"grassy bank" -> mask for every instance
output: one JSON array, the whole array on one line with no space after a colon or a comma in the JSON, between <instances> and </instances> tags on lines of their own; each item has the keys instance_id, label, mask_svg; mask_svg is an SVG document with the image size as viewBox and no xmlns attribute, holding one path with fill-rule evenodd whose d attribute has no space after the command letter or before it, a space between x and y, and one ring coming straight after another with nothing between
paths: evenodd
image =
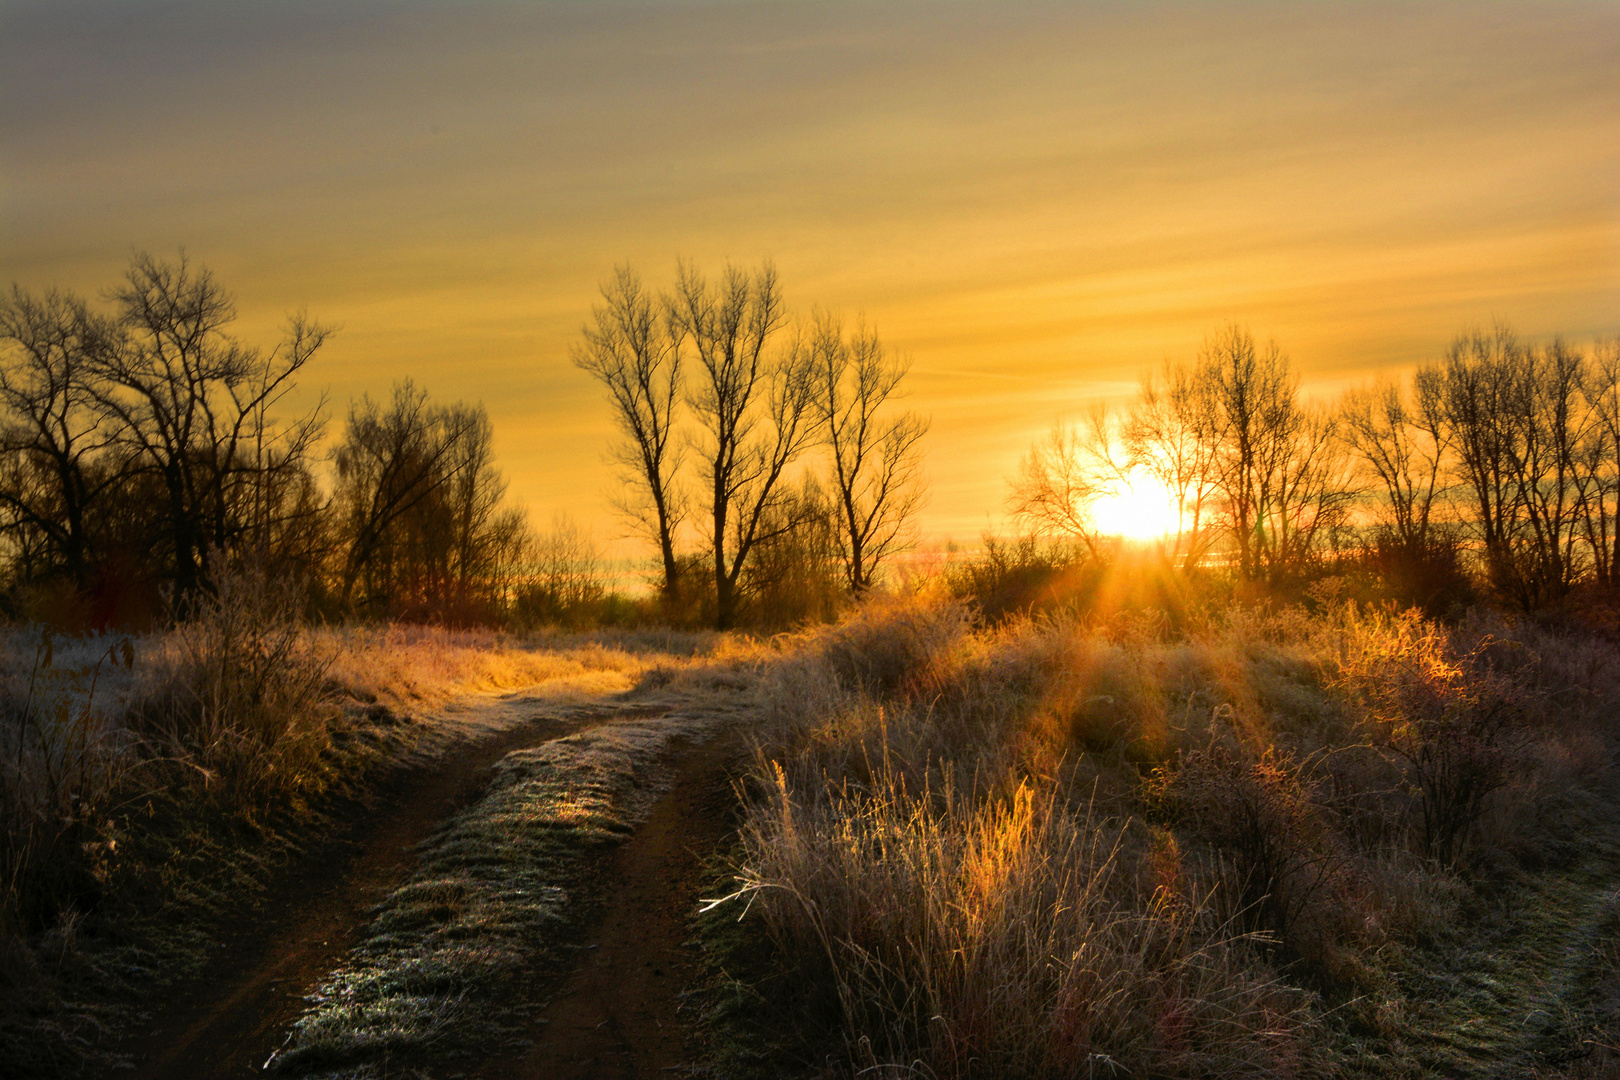
<instances>
[{"instance_id":1,"label":"grassy bank","mask_svg":"<svg viewBox=\"0 0 1620 1080\"><path fill-rule=\"evenodd\" d=\"M796 1052L806 1069L847 1075L876 1067L939 1077L1390 1075L1520 1073L1592 1058L1590 1003L1540 1030L1550 970L1500 971L1490 1011L1466 995L1492 942L1535 926L1573 984L1596 977L1582 950L1601 940L1620 879L1609 790L1610 724L1620 693L1612 647L1487 620L1444 629L1413 616L1343 607L1317 614L1224 612L1172 637L1138 624L1109 628L1056 618L979 630L954 602L913 600L874 604L776 667L768 722L750 779L735 906L771 941L780 964L804 973L773 1008L804 1036Z\"/></svg>"}]
</instances>

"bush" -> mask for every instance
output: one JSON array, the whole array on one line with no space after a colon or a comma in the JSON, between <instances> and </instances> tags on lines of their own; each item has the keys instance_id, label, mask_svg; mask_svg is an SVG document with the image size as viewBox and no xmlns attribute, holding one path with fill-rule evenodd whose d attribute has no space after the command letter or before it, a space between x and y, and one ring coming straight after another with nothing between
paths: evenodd
<instances>
[{"instance_id":1,"label":"bush","mask_svg":"<svg viewBox=\"0 0 1620 1080\"><path fill-rule=\"evenodd\" d=\"M1098 571L1081 552L1056 545L1042 546L1033 535L1006 541L987 534L983 539L983 550L977 557L948 563L942 575L944 589L952 596L971 603L980 617L992 626L1019 615L1053 611L1073 602L1074 598L1093 584Z\"/></svg>"},{"instance_id":2,"label":"bush","mask_svg":"<svg viewBox=\"0 0 1620 1080\"><path fill-rule=\"evenodd\" d=\"M279 796L294 795L315 784L314 768L327 742L327 723L337 714L325 681L334 656L314 644L299 622L301 596L295 582L271 581L262 570L242 570L220 573L212 591L195 599L190 617L176 627L145 678L137 684L124 716L127 728L143 745L143 756L167 769L191 770L216 799L238 812L253 812Z\"/></svg>"},{"instance_id":3,"label":"bush","mask_svg":"<svg viewBox=\"0 0 1620 1080\"><path fill-rule=\"evenodd\" d=\"M971 630L971 616L966 606L956 600L871 596L846 620L820 635L816 642L817 659L845 688L874 696L891 695L908 688L933 665L953 654Z\"/></svg>"},{"instance_id":4,"label":"bush","mask_svg":"<svg viewBox=\"0 0 1620 1080\"><path fill-rule=\"evenodd\" d=\"M133 667L134 651L129 639L74 638L41 629L35 637L28 672L13 671L0 690L0 843L0 938L10 942L51 925L62 909L92 904L98 891L97 861L106 852L97 832L131 763L116 732L108 729L97 707L97 692Z\"/></svg>"},{"instance_id":5,"label":"bush","mask_svg":"<svg viewBox=\"0 0 1620 1080\"><path fill-rule=\"evenodd\" d=\"M1359 648L1345 657L1338 682L1381 749L1400 767L1418 806L1420 825L1416 840L1423 855L1447 865L1462 856L1476 824L1486 812L1488 798L1511 782L1513 765L1523 756L1528 744L1524 723L1533 691L1535 659L1521 645L1488 634L1463 647L1442 630L1410 614L1373 620L1353 640Z\"/></svg>"},{"instance_id":6,"label":"bush","mask_svg":"<svg viewBox=\"0 0 1620 1080\"><path fill-rule=\"evenodd\" d=\"M1436 528L1424 543L1403 542L1387 528L1376 533L1363 559L1378 583L1378 591L1386 598L1405 606L1417 607L1429 618L1454 618L1477 600L1477 592L1464 561L1461 539L1454 531Z\"/></svg>"},{"instance_id":7,"label":"bush","mask_svg":"<svg viewBox=\"0 0 1620 1080\"><path fill-rule=\"evenodd\" d=\"M1320 799L1319 784L1293 755L1269 747L1257 757L1217 743L1183 756L1174 768L1159 771L1149 796L1185 833L1209 844L1221 858L1219 873L1233 918L1249 929L1271 935L1291 957L1317 960L1346 937L1344 891L1350 855Z\"/></svg>"},{"instance_id":8,"label":"bush","mask_svg":"<svg viewBox=\"0 0 1620 1080\"><path fill-rule=\"evenodd\" d=\"M298 623L300 597L295 587L248 571L221 574L214 593L194 599L191 617L167 635L146 644L137 670L135 644L129 638L76 638L41 630L31 643L32 660L0 675L0 957L9 975L4 992L50 996L58 968L77 953L61 942L45 961L39 944L54 935L71 942L74 927L145 870L141 860L174 853L149 834L178 809L187 829L198 826L197 811L252 818L318 788L317 760L327 745L326 722L334 710L323 684L329 660L308 642Z\"/></svg>"}]
</instances>

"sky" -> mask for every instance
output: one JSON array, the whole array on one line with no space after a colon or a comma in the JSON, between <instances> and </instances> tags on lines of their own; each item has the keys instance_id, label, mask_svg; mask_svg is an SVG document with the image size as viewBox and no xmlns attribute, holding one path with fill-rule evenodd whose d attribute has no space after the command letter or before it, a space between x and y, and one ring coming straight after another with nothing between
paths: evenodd
<instances>
[{"instance_id":1,"label":"sky","mask_svg":"<svg viewBox=\"0 0 1620 1080\"><path fill-rule=\"evenodd\" d=\"M600 389L568 360L602 281L622 262L662 286L681 257L709 270L774 260L790 307L862 315L911 366L903 406L931 416L923 536L964 541L1004 524L1007 480L1033 439L1097 399L1120 399L1162 358L1191 359L1206 335L1231 320L1282 343L1311 393L1322 394L1438 357L1456 332L1505 320L1529 338L1620 335L1620 4L642 2L638 3L0 1L0 282L98 295L117 281L135 249L171 257L182 248L238 296L240 338L269 345L292 310L340 327L302 381L303 401L328 394L337 431L350 400L409 375L438 399L484 402L513 495L540 525L566 511L608 542L625 531L612 514L611 420Z\"/></svg>"}]
</instances>

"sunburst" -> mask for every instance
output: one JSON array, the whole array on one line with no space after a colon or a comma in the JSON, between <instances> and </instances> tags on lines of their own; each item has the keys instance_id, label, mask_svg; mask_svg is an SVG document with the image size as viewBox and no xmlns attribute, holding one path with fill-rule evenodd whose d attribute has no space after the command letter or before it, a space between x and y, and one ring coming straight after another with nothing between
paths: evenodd
<instances>
[{"instance_id":1,"label":"sunburst","mask_svg":"<svg viewBox=\"0 0 1620 1080\"><path fill-rule=\"evenodd\" d=\"M1179 523L1177 500L1173 493L1154 477L1140 470L1134 470L1115 483L1110 491L1096 499L1090 508L1092 519L1099 533L1137 541L1154 540L1176 533Z\"/></svg>"}]
</instances>

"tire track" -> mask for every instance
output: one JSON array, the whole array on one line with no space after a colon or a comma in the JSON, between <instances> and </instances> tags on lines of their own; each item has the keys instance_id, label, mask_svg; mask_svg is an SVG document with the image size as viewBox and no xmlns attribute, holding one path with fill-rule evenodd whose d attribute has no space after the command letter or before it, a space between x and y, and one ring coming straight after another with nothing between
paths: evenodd
<instances>
[{"instance_id":1,"label":"tire track","mask_svg":"<svg viewBox=\"0 0 1620 1080\"><path fill-rule=\"evenodd\" d=\"M484 708L497 715L495 722L472 727L470 740L454 742L431 761L405 770L384 785L377 803L359 815L346 836L272 885L251 912L224 928L214 957L191 985L162 1007L144 1035L126 1041L122 1051L135 1062L134 1080L237 1078L262 1075L261 1068L305 1006L304 999L358 941L371 918L371 907L407 879L418 862L417 845L429 837L443 820L479 798L489 783L492 767L509 754L620 720L660 715L665 709L600 703L569 706L511 695ZM499 715L546 710L520 719Z\"/></svg>"},{"instance_id":2,"label":"tire track","mask_svg":"<svg viewBox=\"0 0 1620 1080\"><path fill-rule=\"evenodd\" d=\"M614 884L601 918L579 944L580 962L528 1027L529 1050L489 1063L476 1074L489 1080L609 1080L696 1072L695 1059L700 1056L689 1017L680 1016L684 990L700 980L699 960L687 943L689 919L696 905L705 861L719 849L735 826L736 801L732 793L730 768L738 758L741 740L735 731L695 747L680 748L672 783L631 837L615 851L605 873Z\"/></svg>"}]
</instances>

